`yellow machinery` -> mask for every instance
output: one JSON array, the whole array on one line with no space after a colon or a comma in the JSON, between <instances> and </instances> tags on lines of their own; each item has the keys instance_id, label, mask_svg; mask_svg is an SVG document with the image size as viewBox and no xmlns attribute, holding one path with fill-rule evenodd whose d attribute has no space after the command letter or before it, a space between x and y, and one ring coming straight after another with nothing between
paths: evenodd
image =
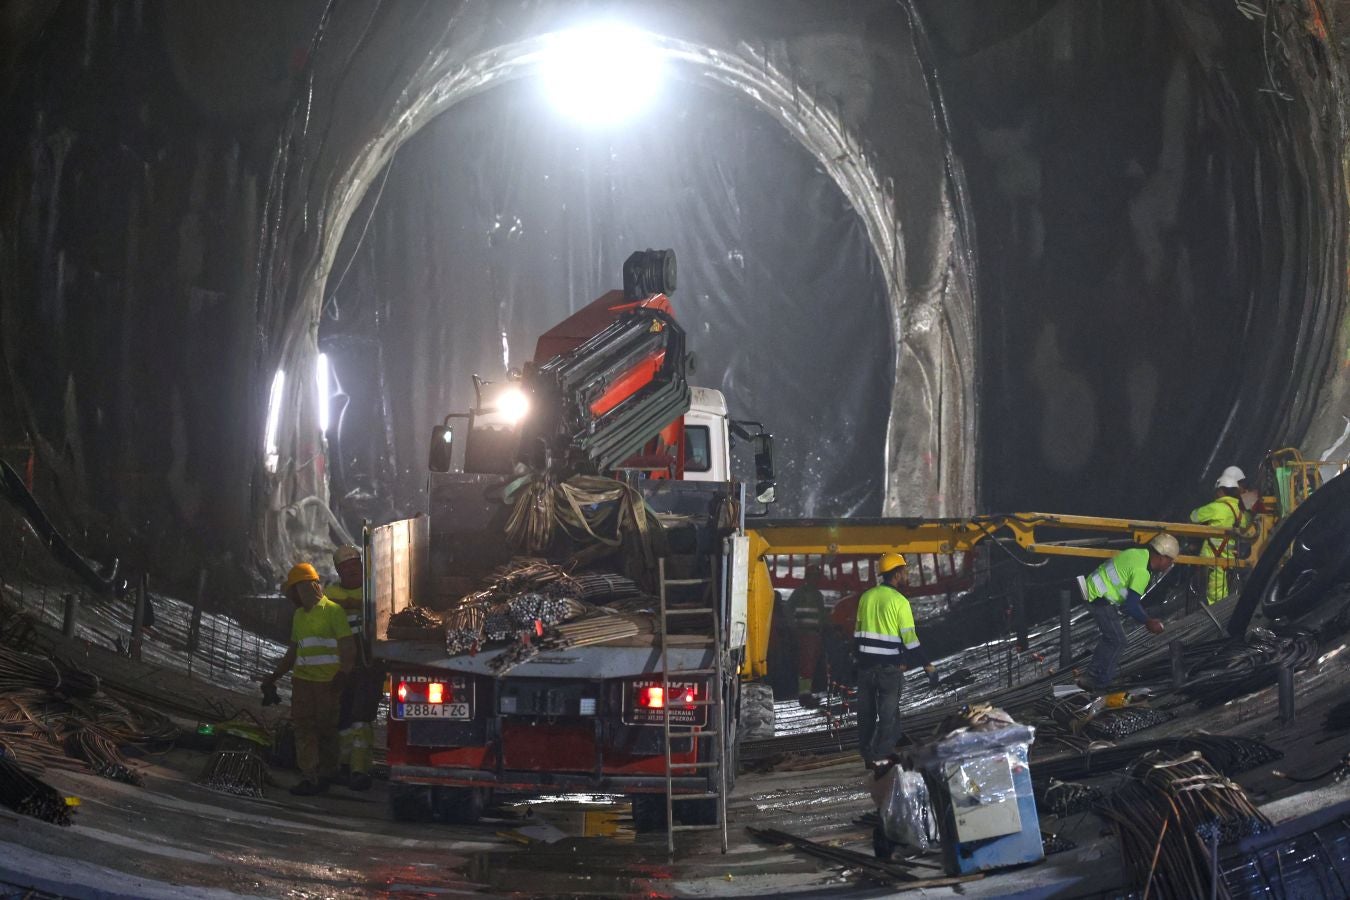
<instances>
[{"instance_id":1,"label":"yellow machinery","mask_svg":"<svg viewBox=\"0 0 1350 900\"><path fill-rule=\"evenodd\" d=\"M967 553L988 539L1010 540L1031 554L1102 559L1113 556L1120 548L1099 546L1102 537L1124 538L1141 545L1163 531L1181 539L1237 540L1250 545L1250 551L1239 557L1183 555L1176 560L1178 564L1228 568L1248 568L1255 564L1278 519L1274 514L1259 514L1252 528L1242 532L1193 524L1028 512L954 519L893 518L889 519L759 520L749 532L750 556L748 631L743 677L756 678L767 674L767 654L774 596L766 557L781 555L829 557L836 555L878 555L885 552L949 555ZM1265 506L1273 510L1275 497L1269 497Z\"/></svg>"}]
</instances>

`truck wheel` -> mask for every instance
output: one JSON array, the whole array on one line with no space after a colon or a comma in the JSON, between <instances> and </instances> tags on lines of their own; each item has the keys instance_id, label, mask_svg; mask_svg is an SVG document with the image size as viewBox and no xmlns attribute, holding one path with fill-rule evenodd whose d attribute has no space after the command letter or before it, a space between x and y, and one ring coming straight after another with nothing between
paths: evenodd
<instances>
[{"instance_id":1,"label":"truck wheel","mask_svg":"<svg viewBox=\"0 0 1350 900\"><path fill-rule=\"evenodd\" d=\"M389 800L391 815L395 821L408 822L424 822L432 819L432 805L431 788L423 785L399 784L390 784L389 793Z\"/></svg>"},{"instance_id":2,"label":"truck wheel","mask_svg":"<svg viewBox=\"0 0 1350 900\"><path fill-rule=\"evenodd\" d=\"M632 813L635 831L639 833L646 833L665 832L667 824L666 817L665 794L638 794L631 797Z\"/></svg>"},{"instance_id":3,"label":"truck wheel","mask_svg":"<svg viewBox=\"0 0 1350 900\"><path fill-rule=\"evenodd\" d=\"M775 715L773 691L771 685L755 682L743 684L740 693L739 740L748 741L766 739L774 737Z\"/></svg>"},{"instance_id":4,"label":"truck wheel","mask_svg":"<svg viewBox=\"0 0 1350 900\"><path fill-rule=\"evenodd\" d=\"M472 825L479 821L487 807L490 794L489 789L477 788L460 788L436 787L432 799L435 816L439 821L450 824Z\"/></svg>"}]
</instances>

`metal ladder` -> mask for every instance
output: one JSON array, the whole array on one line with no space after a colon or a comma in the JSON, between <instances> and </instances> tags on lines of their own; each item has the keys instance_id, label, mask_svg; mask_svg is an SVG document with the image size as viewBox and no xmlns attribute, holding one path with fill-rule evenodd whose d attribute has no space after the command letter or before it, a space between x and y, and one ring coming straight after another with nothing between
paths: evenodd
<instances>
[{"instance_id":1,"label":"metal ladder","mask_svg":"<svg viewBox=\"0 0 1350 900\"><path fill-rule=\"evenodd\" d=\"M661 655L666 796L667 851L673 856L676 831L720 829L722 854L728 851L726 790L727 776L725 765L728 718L725 713L726 661L722 635L722 611L716 602L710 607L670 609L668 605L668 586L712 585L712 578L666 579L666 559L658 561L660 614L659 633ZM683 646L710 646L713 651L713 666L692 669L670 669L668 621L679 616L705 616L712 620L712 636L699 642L682 642ZM675 825L673 779L676 770L682 776L715 769L714 791L679 795L679 800L716 800L716 821L705 825ZM707 727L701 728L671 723L671 680L703 679L712 676L712 687L707 697L680 705L708 708ZM673 741L688 739L697 747L697 737L712 737L713 758L692 763L673 762ZM705 598L716 593L705 590Z\"/></svg>"}]
</instances>

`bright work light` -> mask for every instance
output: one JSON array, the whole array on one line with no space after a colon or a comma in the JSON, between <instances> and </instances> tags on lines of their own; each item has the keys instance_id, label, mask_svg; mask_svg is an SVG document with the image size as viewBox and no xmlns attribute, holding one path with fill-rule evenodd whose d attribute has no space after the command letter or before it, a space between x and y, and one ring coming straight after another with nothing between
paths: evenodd
<instances>
[{"instance_id":1,"label":"bright work light","mask_svg":"<svg viewBox=\"0 0 1350 900\"><path fill-rule=\"evenodd\" d=\"M512 424L518 423L529 411L529 399L521 389L512 387L501 392L496 399L496 409L506 420Z\"/></svg>"},{"instance_id":2,"label":"bright work light","mask_svg":"<svg viewBox=\"0 0 1350 900\"><path fill-rule=\"evenodd\" d=\"M603 24L561 32L551 37L540 65L540 73L546 93L556 108L568 117L589 125L610 125L619 123L637 113L651 101L661 81L661 58L649 34L626 26Z\"/></svg>"},{"instance_id":3,"label":"bright work light","mask_svg":"<svg viewBox=\"0 0 1350 900\"><path fill-rule=\"evenodd\" d=\"M268 472L276 472L279 461L278 432L280 411L283 397L285 374L283 370L276 370L269 394L269 399L265 435L265 466Z\"/></svg>"}]
</instances>

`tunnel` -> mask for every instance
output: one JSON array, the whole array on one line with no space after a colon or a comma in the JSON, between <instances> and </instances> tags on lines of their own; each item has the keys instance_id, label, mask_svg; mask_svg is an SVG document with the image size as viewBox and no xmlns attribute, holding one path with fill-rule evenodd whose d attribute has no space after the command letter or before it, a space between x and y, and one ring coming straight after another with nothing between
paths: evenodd
<instances>
[{"instance_id":1,"label":"tunnel","mask_svg":"<svg viewBox=\"0 0 1350 900\"><path fill-rule=\"evenodd\" d=\"M1341 226L1335 147L1335 76L1314 34L1286 70L1229 62L1270 56L1252 19L1153 6L1135 13L1044 3L984 16L950 5L871 3L828 23L814 7L623 7L624 20L648 34L664 76L657 105L629 123L586 129L540 105L539 59L581 19L606 16L560 3L489 17L471 4L417 15L244 5L228 17L147 6L16 11L9 34L31 53L10 66L7 202L5 447L47 483L64 521L98 537L93 554L118 555L186 581L205 565L242 588L360 526L418 510L421 448L435 419L463 403L471 369L518 365L542 325L615 283L622 255L641 246L672 245L686 265L679 305L692 315L697 378L729 391L735 414L766 421L784 445L783 513L790 515L945 515L1032 508L1158 518L1178 511L1212 470L1311 435L1334 441ZM316 358L332 344L338 421L351 433L320 433ZM230 57L222 33L272 34L260 59ZM826 334L829 379L814 378L815 334ZM452 162L491 153L495 167ZM145 60L130 72L119 61L133 50ZM331 436L355 454L333 459Z\"/></svg>"},{"instance_id":2,"label":"tunnel","mask_svg":"<svg viewBox=\"0 0 1350 900\"><path fill-rule=\"evenodd\" d=\"M744 0L505 0L198 3L16 0L0 12L0 162L0 562L1 580L60 595L64 581L134 604L138 582L281 637L276 587L297 562L333 575L332 551L435 508L432 431L476 404L475 380L501 381L531 370L538 336L624 282L624 263L635 250L672 249L679 263L671 313L687 337L688 384L722 392L729 417L773 433L776 465L772 522L949 522L1029 512L1179 523L1209 499L1226 466L1275 469L1296 449L1319 484L1350 457L1350 321L1346 297L1345 36L1350 6L1320 0L975 2L971 0ZM1027 650L1027 612L982 580L989 620L933 623L934 645L954 653L1013 629ZM1031 589L1033 620L1058 614L1050 569L1019 574L1009 596ZM1331 554L1324 512L1297 553ZM994 563L1025 564L1026 543L1002 542ZM591 82L568 83L566 66L585 65Z\"/></svg>"}]
</instances>

